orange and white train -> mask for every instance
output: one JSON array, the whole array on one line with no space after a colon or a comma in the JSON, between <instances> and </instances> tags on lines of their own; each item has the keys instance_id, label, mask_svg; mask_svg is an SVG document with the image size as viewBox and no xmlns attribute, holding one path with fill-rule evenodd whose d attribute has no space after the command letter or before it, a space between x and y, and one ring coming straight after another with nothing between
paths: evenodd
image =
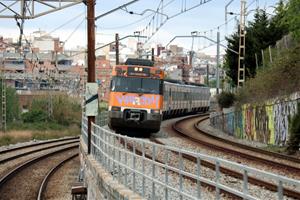
<instances>
[{"instance_id":1,"label":"orange and white train","mask_svg":"<svg viewBox=\"0 0 300 200\"><path fill-rule=\"evenodd\" d=\"M109 99L109 122L108 124L110 128L118 131L123 129L130 128L144 129L150 132L159 132L162 119L191 113L204 112L209 109L209 101L210 95L209 88L202 85L188 84L175 81L168 81L164 80L164 74L163 70L153 66L152 62L147 60L133 59L128 59L124 65L118 65L113 68Z\"/></svg>"}]
</instances>

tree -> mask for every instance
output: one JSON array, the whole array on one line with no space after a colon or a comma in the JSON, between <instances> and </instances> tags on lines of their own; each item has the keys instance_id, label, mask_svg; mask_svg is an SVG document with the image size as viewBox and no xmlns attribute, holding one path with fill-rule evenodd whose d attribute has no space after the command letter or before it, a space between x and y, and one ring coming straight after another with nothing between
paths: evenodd
<instances>
[{"instance_id":1,"label":"tree","mask_svg":"<svg viewBox=\"0 0 300 200\"><path fill-rule=\"evenodd\" d=\"M235 86L236 84L237 86L237 77L238 71L237 73L238 63L238 55L226 49L226 52L224 60L224 68L228 77L230 77L230 84ZM238 52L239 46L239 32L235 33L226 39L228 43L228 48L232 49Z\"/></svg>"},{"instance_id":2,"label":"tree","mask_svg":"<svg viewBox=\"0 0 300 200\"><path fill-rule=\"evenodd\" d=\"M15 89L10 87L7 87L6 92L6 98L7 96L6 103L7 101L6 108L7 122L12 122L18 119L19 119L20 113L19 105L19 101L18 96Z\"/></svg>"},{"instance_id":3,"label":"tree","mask_svg":"<svg viewBox=\"0 0 300 200\"><path fill-rule=\"evenodd\" d=\"M247 25L246 30L246 43L245 66L246 70L245 72L246 78L253 78L256 74L256 61L255 54L257 54L258 60L257 59L258 65L262 65L261 50L268 48L268 46L276 44L276 41L280 39L284 35L287 33L287 26L281 23L286 10L285 6L281 0L276 8L276 15L269 19L267 14L265 10L257 10L254 16L254 20ZM233 86L237 85L238 67L238 55L235 54L228 50L226 52L224 66L227 76L231 78L230 82ZM239 47L239 29L238 31L226 39L228 43L228 47L237 51L238 51Z\"/></svg>"},{"instance_id":4,"label":"tree","mask_svg":"<svg viewBox=\"0 0 300 200\"><path fill-rule=\"evenodd\" d=\"M287 8L286 13L282 19L282 21L281 21L283 25L287 25L289 30L294 36L297 40L300 40L300 4L300 0L289 0L289 1L287 4Z\"/></svg>"},{"instance_id":5,"label":"tree","mask_svg":"<svg viewBox=\"0 0 300 200\"><path fill-rule=\"evenodd\" d=\"M273 16L270 20L270 32L273 42L271 42L271 45L275 45L276 43L276 41L280 40L283 36L288 34L288 26L286 22L285 21L285 17L287 13L287 5L283 3L283 0L280 0L275 9L275 16Z\"/></svg>"}]
</instances>

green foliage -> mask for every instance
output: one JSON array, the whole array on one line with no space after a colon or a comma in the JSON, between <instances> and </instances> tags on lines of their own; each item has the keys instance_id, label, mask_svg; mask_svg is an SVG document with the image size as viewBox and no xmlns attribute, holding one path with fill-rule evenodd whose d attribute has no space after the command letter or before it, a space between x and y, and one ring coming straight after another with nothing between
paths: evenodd
<instances>
[{"instance_id":1,"label":"green foliage","mask_svg":"<svg viewBox=\"0 0 300 200\"><path fill-rule=\"evenodd\" d=\"M261 102L279 96L289 95L290 94L299 91L300 85L300 69L299 65L300 61L300 47L289 50L287 50L281 54L282 55L273 61L272 67L265 68L261 68L257 73L256 77L246 81L244 87L238 91L237 98L240 104L248 103Z\"/></svg>"},{"instance_id":2,"label":"green foliage","mask_svg":"<svg viewBox=\"0 0 300 200\"><path fill-rule=\"evenodd\" d=\"M99 103L99 107L97 108L99 108L98 112L101 112L109 110L108 109L108 102L102 101Z\"/></svg>"},{"instance_id":3,"label":"green foliage","mask_svg":"<svg viewBox=\"0 0 300 200\"><path fill-rule=\"evenodd\" d=\"M23 122L28 123L51 122L56 123L60 125L67 126L71 124L75 124L80 125L81 115L81 105L77 100L66 95L58 95L54 96L42 96L34 100L29 108L29 112L22 114L22 118Z\"/></svg>"},{"instance_id":4,"label":"green foliage","mask_svg":"<svg viewBox=\"0 0 300 200\"><path fill-rule=\"evenodd\" d=\"M290 125L290 136L287 150L289 154L293 154L294 153L298 150L299 150L300 144L300 102L298 105L298 111L296 115L292 118Z\"/></svg>"},{"instance_id":5,"label":"green foliage","mask_svg":"<svg viewBox=\"0 0 300 200\"><path fill-rule=\"evenodd\" d=\"M217 98L218 103L221 108L227 108L231 107L234 103L235 99L235 95L233 93L227 92L222 92Z\"/></svg>"},{"instance_id":6,"label":"green foliage","mask_svg":"<svg viewBox=\"0 0 300 200\"><path fill-rule=\"evenodd\" d=\"M10 87L6 87L6 111L7 123L12 122L19 119L20 115L20 111L19 104L18 96L15 89ZM0 95L2 92L2 85L0 82ZM1 110L2 108L2 107L0 108ZM2 110L1 111L2 113Z\"/></svg>"},{"instance_id":7,"label":"green foliage","mask_svg":"<svg viewBox=\"0 0 300 200\"><path fill-rule=\"evenodd\" d=\"M15 89L10 87L9 86L6 90L7 102L6 107L7 122L11 122L19 119L20 113L19 101L18 96Z\"/></svg>"},{"instance_id":8,"label":"green foliage","mask_svg":"<svg viewBox=\"0 0 300 200\"><path fill-rule=\"evenodd\" d=\"M38 109L34 109L36 110L31 110L30 112L24 113L21 115L21 117L23 121L23 122L27 123L40 122L46 122L48 120L48 116L46 112L42 110Z\"/></svg>"},{"instance_id":9,"label":"green foliage","mask_svg":"<svg viewBox=\"0 0 300 200\"><path fill-rule=\"evenodd\" d=\"M289 0L287 6L286 14L285 15L282 19L282 21L281 21L283 25L287 25L289 30L295 37L297 39L300 41L300 4L300 0Z\"/></svg>"},{"instance_id":10,"label":"green foliage","mask_svg":"<svg viewBox=\"0 0 300 200\"><path fill-rule=\"evenodd\" d=\"M45 140L59 138L67 136L77 136L80 134L80 130L79 126L75 125L68 126L68 127L60 125L56 123L50 122L28 123L13 122L9 124L9 128L15 129L13 131L9 131L2 135L0 135L0 146L1 146L23 142L29 141L34 139L39 140Z\"/></svg>"},{"instance_id":11,"label":"green foliage","mask_svg":"<svg viewBox=\"0 0 300 200\"><path fill-rule=\"evenodd\" d=\"M76 99L69 97L66 95L60 95L53 98L53 112L52 119L58 123L62 125L69 125L74 123L79 125L81 122L81 106Z\"/></svg>"},{"instance_id":12,"label":"green foliage","mask_svg":"<svg viewBox=\"0 0 300 200\"><path fill-rule=\"evenodd\" d=\"M49 101L48 101L47 97L43 96L40 97L33 100L30 107L30 111L42 111L47 112L48 110Z\"/></svg>"},{"instance_id":13,"label":"green foliage","mask_svg":"<svg viewBox=\"0 0 300 200\"><path fill-rule=\"evenodd\" d=\"M273 18L269 18L265 10L257 10L255 14L253 22L249 22L249 24L246 28L246 44L245 65L246 69L245 74L247 79L255 77L256 73L256 62L255 53L257 56L257 61L258 65L262 66L262 57L261 50L276 44L276 41L283 37L288 31L287 26L281 23L281 19L285 12L285 5L280 1L276 9L276 14ZM227 75L230 79L229 83L234 86L237 85L238 71L238 55L232 52L227 49L224 61L224 66ZM239 50L239 29L238 31L226 39L228 43L228 47L238 52Z\"/></svg>"}]
</instances>

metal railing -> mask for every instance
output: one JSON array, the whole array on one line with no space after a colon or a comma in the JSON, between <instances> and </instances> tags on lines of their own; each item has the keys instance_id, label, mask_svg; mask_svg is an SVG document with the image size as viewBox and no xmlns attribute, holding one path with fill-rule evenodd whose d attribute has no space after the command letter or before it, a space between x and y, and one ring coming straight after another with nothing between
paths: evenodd
<instances>
[{"instance_id":1,"label":"metal railing","mask_svg":"<svg viewBox=\"0 0 300 200\"><path fill-rule=\"evenodd\" d=\"M278 189L277 193L274 193L274 198L283 199L283 186L293 187L299 189L300 185L300 181L295 180L249 167L222 159L173 147L161 145L144 140L116 134L97 125L92 124L91 153L96 160L112 174L113 178L137 193L148 199L205 199L202 184L209 184L216 188L215 193L215 199L221 199L221 190L234 194L244 199L260 199L261 197L254 196L256 192L249 186L248 179L250 175L258 177L264 180L269 180L277 183ZM220 170L221 166L234 169L243 173L243 178L235 187L229 186L227 181L224 181L224 175ZM201 164L204 160L215 164L214 175L207 175L205 168ZM183 155L189 155L195 158L196 163L184 160ZM87 145L86 136L86 126L83 125L82 132L84 140ZM83 123L88 122L84 118ZM152 157L147 156L149 153ZM176 156L172 156L175 152Z\"/></svg>"},{"instance_id":2,"label":"metal railing","mask_svg":"<svg viewBox=\"0 0 300 200\"><path fill-rule=\"evenodd\" d=\"M81 126L82 125L81 129L81 133L83 140L86 145L88 144L88 120L86 116L82 116L82 122Z\"/></svg>"}]
</instances>

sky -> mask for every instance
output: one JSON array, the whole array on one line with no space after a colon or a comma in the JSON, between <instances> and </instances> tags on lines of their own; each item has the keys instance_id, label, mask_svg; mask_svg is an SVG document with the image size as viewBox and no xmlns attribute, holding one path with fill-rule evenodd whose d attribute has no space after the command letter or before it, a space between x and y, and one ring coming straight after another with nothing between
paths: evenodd
<instances>
[{"instance_id":1,"label":"sky","mask_svg":"<svg viewBox=\"0 0 300 200\"><path fill-rule=\"evenodd\" d=\"M216 41L217 29L220 32L222 44L227 45L224 40L226 33L229 34L236 30L236 22L233 15L228 15L229 22L226 30L225 21L225 6L230 0L220 1L222 0L211 0L206 3L170 19L156 32L152 38L145 46L153 46L157 44L166 45L174 37L180 35L191 35L191 31L198 31L202 34ZM66 49L73 49L78 46L86 46L87 37L86 36L86 7L82 2L81 4L34 19L25 21L24 30L25 37L34 31L40 30L50 32L52 36L59 37L62 41L66 41ZM114 40L115 33L119 33L120 37L131 35L136 31L140 31L149 23L154 12L150 11L143 14L144 15L130 14L123 9L112 13L96 21L96 42L105 44ZM164 16L160 15L165 19L165 15L172 16L181 12L182 9L187 9L199 3L202 0L140 0L126 7L126 11L132 11L135 13L142 13L147 9L156 10L161 1L166 5L163 11ZM193 43L191 38L177 39L171 43L182 46L189 51L193 45L193 50L200 50L205 53L212 55L216 55L216 46L204 39L195 39ZM128 0L96 0L95 16L98 16L130 1ZM17 38L19 34L18 28L14 19L6 19L0 18L0 35L7 37L12 37ZM248 21L253 18L253 10L258 6L261 8L267 8L267 12L272 12L272 8L279 0L247 0ZM228 9L229 12L240 13L240 0L233 0ZM4 8L0 6L0 11ZM41 5L40 9L44 9ZM223 48L220 52L224 52ZM240 16L236 15L237 19Z\"/></svg>"}]
</instances>

